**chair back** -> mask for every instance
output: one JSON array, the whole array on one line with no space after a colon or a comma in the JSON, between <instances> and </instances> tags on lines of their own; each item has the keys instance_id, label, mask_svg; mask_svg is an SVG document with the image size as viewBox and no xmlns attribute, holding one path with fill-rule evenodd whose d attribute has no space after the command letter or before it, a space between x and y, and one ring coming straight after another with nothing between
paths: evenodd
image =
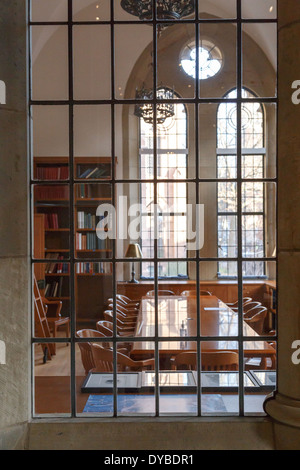
<instances>
[{"instance_id":1,"label":"chair back","mask_svg":"<svg viewBox=\"0 0 300 470\"><path fill-rule=\"evenodd\" d=\"M113 324L111 321L103 320L99 321L96 324L97 331L101 332L102 333L107 337L112 337L113 335Z\"/></svg>"},{"instance_id":2,"label":"chair back","mask_svg":"<svg viewBox=\"0 0 300 470\"><path fill-rule=\"evenodd\" d=\"M175 356L174 361L175 364L177 369L184 367L184 369L196 370L197 362L197 353L194 351L187 351L185 352L179 353L179 354Z\"/></svg>"},{"instance_id":3,"label":"chair back","mask_svg":"<svg viewBox=\"0 0 300 470\"><path fill-rule=\"evenodd\" d=\"M238 353L229 351L220 351L216 352L201 352L201 371L238 371L239 360Z\"/></svg>"},{"instance_id":4,"label":"chair back","mask_svg":"<svg viewBox=\"0 0 300 470\"><path fill-rule=\"evenodd\" d=\"M253 315L245 317L244 318L244 319L253 329L257 334L262 335L264 331L265 317L266 319L267 313L268 311L266 307L258 307L250 311L253 312ZM248 316L249 314L251 312L248 312Z\"/></svg>"},{"instance_id":5,"label":"chair back","mask_svg":"<svg viewBox=\"0 0 300 470\"><path fill-rule=\"evenodd\" d=\"M252 311L255 311L253 310L263 306L262 305L261 302L250 302L243 306L243 308L244 316L248 316L248 313L251 312L251 317L252 315Z\"/></svg>"},{"instance_id":6,"label":"chair back","mask_svg":"<svg viewBox=\"0 0 300 470\"><path fill-rule=\"evenodd\" d=\"M234 352L228 351L220 351L216 352L201 352L201 371L207 371L238 370L238 354ZM197 351L187 351L179 354L175 357L174 361L177 367L177 369L183 366L188 369L196 370L197 366Z\"/></svg>"},{"instance_id":7,"label":"chair back","mask_svg":"<svg viewBox=\"0 0 300 470\"><path fill-rule=\"evenodd\" d=\"M78 345L80 349L82 363L85 370L85 373L88 374L90 370L91 370L96 367L95 366L92 353L91 344L90 342L78 342ZM85 329L77 331L76 335L80 338L106 337L103 333L102 333L98 331L90 329Z\"/></svg>"},{"instance_id":8,"label":"chair back","mask_svg":"<svg viewBox=\"0 0 300 470\"><path fill-rule=\"evenodd\" d=\"M168 290L158 290L158 296L173 296L176 294L172 291ZM146 296L153 297L155 296L155 291L153 290L147 292Z\"/></svg>"},{"instance_id":9,"label":"chair back","mask_svg":"<svg viewBox=\"0 0 300 470\"><path fill-rule=\"evenodd\" d=\"M197 291L195 290L186 290L181 293L182 296L191 297L196 297L197 293ZM202 290L201 289L199 293L201 297L202 296L212 296L212 293L208 291Z\"/></svg>"},{"instance_id":10,"label":"chair back","mask_svg":"<svg viewBox=\"0 0 300 470\"><path fill-rule=\"evenodd\" d=\"M107 349L103 348L100 344L95 344L95 343L91 345L91 349L94 363L94 371L101 372L112 372L113 370L113 350L111 349Z\"/></svg>"}]
</instances>

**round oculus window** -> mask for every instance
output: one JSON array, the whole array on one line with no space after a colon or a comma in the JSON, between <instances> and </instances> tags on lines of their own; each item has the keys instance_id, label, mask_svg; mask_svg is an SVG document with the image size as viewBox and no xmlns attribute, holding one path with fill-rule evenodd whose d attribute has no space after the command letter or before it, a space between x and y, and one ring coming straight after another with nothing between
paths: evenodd
<instances>
[{"instance_id":1,"label":"round oculus window","mask_svg":"<svg viewBox=\"0 0 300 470\"><path fill-rule=\"evenodd\" d=\"M204 80L210 78L214 76L221 70L222 64L222 55L220 49L211 42L203 39L200 43L198 50L199 70L198 76L200 80ZM196 78L196 48L195 43L186 46L183 50L181 56L181 65L184 71L191 77Z\"/></svg>"}]
</instances>

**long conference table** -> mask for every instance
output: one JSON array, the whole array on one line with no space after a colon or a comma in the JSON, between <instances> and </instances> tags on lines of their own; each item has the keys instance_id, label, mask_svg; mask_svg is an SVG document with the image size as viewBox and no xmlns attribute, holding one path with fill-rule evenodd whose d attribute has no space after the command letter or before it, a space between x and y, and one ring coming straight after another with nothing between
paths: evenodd
<instances>
[{"instance_id":1,"label":"long conference table","mask_svg":"<svg viewBox=\"0 0 300 470\"><path fill-rule=\"evenodd\" d=\"M171 357L183 351L196 351L196 341L185 341L181 331L183 325L185 336L197 337L197 302L196 297L172 296L158 296L158 336L162 338L178 337L178 341L160 341L159 348L160 357ZM238 352L238 334L239 325L238 314L215 296L200 296L200 333L202 337L213 337L212 341L208 340L201 342L201 352L232 351ZM245 358L261 357L261 369L266 369L266 358L275 359L276 351L268 342L260 340L258 334L243 320L244 352ZM155 297L143 297L140 304L140 308L135 331L135 337L148 338L155 336ZM132 344L131 356L135 359L140 359L149 355L154 355L154 341L137 341ZM255 340L247 340L247 337L255 337ZM218 340L219 336L223 340ZM226 340L226 336L231 338Z\"/></svg>"}]
</instances>

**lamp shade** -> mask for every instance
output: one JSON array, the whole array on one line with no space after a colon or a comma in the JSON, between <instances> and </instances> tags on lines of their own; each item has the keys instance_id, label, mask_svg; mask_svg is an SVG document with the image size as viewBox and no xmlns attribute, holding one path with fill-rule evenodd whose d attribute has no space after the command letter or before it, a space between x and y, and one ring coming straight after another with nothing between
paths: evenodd
<instances>
[{"instance_id":1,"label":"lamp shade","mask_svg":"<svg viewBox=\"0 0 300 470\"><path fill-rule=\"evenodd\" d=\"M125 256L127 258L135 258L139 259L143 257L141 249L139 244L129 244Z\"/></svg>"}]
</instances>

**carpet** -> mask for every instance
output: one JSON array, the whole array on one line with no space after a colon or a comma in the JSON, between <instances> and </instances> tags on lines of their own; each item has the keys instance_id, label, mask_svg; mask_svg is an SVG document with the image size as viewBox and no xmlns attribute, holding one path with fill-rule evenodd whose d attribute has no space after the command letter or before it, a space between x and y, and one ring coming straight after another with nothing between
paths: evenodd
<instances>
[{"instance_id":1,"label":"carpet","mask_svg":"<svg viewBox=\"0 0 300 470\"><path fill-rule=\"evenodd\" d=\"M118 413L135 414L153 414L155 411L155 395L144 395L128 394L126 395L118 395L117 400L117 407ZM160 396L159 403L160 413L187 414L197 414L197 396L194 394L171 395L165 394ZM87 401L83 412L88 413L113 413L113 395L90 395ZM211 394L209 395L203 395L201 401L202 413L226 413L227 410L221 395Z\"/></svg>"}]
</instances>

